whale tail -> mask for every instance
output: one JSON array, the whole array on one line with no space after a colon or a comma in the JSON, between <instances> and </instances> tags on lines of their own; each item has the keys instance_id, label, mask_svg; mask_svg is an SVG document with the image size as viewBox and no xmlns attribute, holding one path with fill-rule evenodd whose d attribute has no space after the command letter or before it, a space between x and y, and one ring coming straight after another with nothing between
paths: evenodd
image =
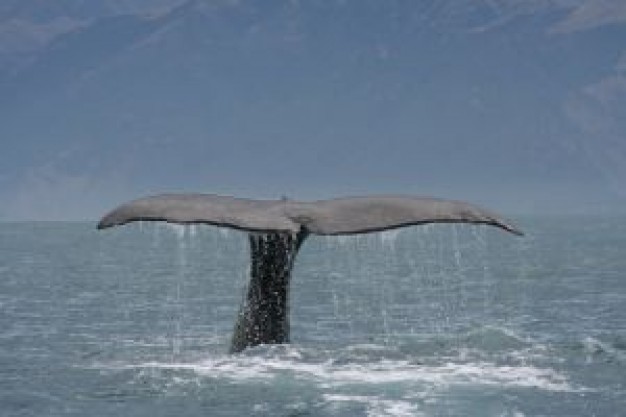
<instances>
[{"instance_id":1,"label":"whale tail","mask_svg":"<svg viewBox=\"0 0 626 417\"><path fill-rule=\"evenodd\" d=\"M490 225L517 235L523 235L520 231L491 212L465 202L420 197L394 196L353 197L311 202L299 202L287 199L275 200L253 200L206 194L165 194L135 200L120 206L102 218L98 225L99 230L136 221L162 221L181 224L200 223L249 231L251 261L250 276L246 297L239 311L231 344L231 352L239 352L248 347L263 344L289 343L288 293L292 267L299 249L309 234L326 235L345 235L367 233L420 224L435 223L465 223Z\"/></svg>"},{"instance_id":2,"label":"whale tail","mask_svg":"<svg viewBox=\"0 0 626 417\"><path fill-rule=\"evenodd\" d=\"M288 294L292 268L299 249L307 235L301 232L295 235L284 233L250 233L249 237L251 258L250 277L246 296L240 308L234 330L230 351L238 352L248 347L263 344L289 343L289 299Z\"/></svg>"}]
</instances>

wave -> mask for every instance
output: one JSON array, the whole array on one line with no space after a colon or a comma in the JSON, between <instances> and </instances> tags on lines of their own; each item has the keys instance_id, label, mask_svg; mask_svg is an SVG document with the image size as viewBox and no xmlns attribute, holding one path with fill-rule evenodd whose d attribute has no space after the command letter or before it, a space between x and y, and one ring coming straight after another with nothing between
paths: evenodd
<instances>
[{"instance_id":1,"label":"wave","mask_svg":"<svg viewBox=\"0 0 626 417\"><path fill-rule=\"evenodd\" d=\"M411 358L393 359L382 359L366 362L357 352L364 347L353 347L349 349L354 355L354 361L337 361L336 357L345 357L350 355L322 355L318 352L291 346L264 346L242 355L219 356L192 362L183 362L153 361L138 363L101 363L93 366L111 370L154 370L189 372L194 380L198 377L236 382L273 383L278 377L315 384L322 388L359 387L372 387L389 384L399 384L413 386L424 386L442 388L462 385L522 388L533 388L547 391L568 392L580 391L582 388L572 386L566 376L548 367L539 367L527 364L503 365L487 361L452 361L424 364ZM366 350L372 350L370 345Z\"/></svg>"},{"instance_id":2,"label":"wave","mask_svg":"<svg viewBox=\"0 0 626 417\"><path fill-rule=\"evenodd\" d=\"M575 350L581 350L586 356L588 362L595 360L600 360L606 362L613 362L626 363L626 353L624 343L619 338L612 341L603 341L590 336L585 338L575 346Z\"/></svg>"},{"instance_id":3,"label":"wave","mask_svg":"<svg viewBox=\"0 0 626 417\"><path fill-rule=\"evenodd\" d=\"M368 417L417 417L427 415L420 412L417 405L405 400L391 400L382 398L378 396L355 395L333 394L325 394L323 397L326 402L331 404L336 403L357 403L365 405L366 411Z\"/></svg>"}]
</instances>

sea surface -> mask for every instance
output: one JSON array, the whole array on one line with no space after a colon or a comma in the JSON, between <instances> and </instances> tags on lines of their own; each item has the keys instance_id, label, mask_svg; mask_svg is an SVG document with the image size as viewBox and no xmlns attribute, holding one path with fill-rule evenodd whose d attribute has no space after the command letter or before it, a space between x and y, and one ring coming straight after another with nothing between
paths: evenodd
<instances>
[{"instance_id":1,"label":"sea surface","mask_svg":"<svg viewBox=\"0 0 626 417\"><path fill-rule=\"evenodd\" d=\"M527 234L520 238L491 227L460 225L431 225L355 237L309 237L298 256L291 283L291 345L260 346L235 355L227 354L233 325L247 283L248 243L246 233L205 226L189 227L142 223L96 232L94 223L0 223L0 416L478 416L482 417L567 416L626 416L626 217L526 217L513 219Z\"/></svg>"}]
</instances>

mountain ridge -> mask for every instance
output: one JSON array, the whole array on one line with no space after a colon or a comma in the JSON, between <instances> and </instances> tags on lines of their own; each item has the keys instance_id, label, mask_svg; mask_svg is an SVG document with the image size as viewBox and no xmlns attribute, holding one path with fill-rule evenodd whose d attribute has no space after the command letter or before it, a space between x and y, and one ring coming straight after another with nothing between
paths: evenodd
<instances>
[{"instance_id":1,"label":"mountain ridge","mask_svg":"<svg viewBox=\"0 0 626 417\"><path fill-rule=\"evenodd\" d=\"M478 3L424 2L417 6L398 0L383 8L376 2L265 3L191 0L184 2L161 2L159 8L146 7L135 13L104 12L46 43L15 74L0 73L0 136L7 140L0 170L0 196L6 201L21 201L0 207L0 218L45 217L50 213L36 201L59 205L54 217L62 217L87 194L93 202L77 212L96 212L112 201L163 188L234 193L234 189L272 196L286 192L306 198L365 191L400 191L472 198L506 209L522 206L529 210L552 206L580 210L590 205L621 205L626 196L619 186L626 177L622 164L626 151L621 105L626 95L620 63L626 51L615 40L626 32L619 19L608 24L564 23L586 3L581 1L569 8L550 2L509 2L507 7L493 11Z\"/></svg>"}]
</instances>

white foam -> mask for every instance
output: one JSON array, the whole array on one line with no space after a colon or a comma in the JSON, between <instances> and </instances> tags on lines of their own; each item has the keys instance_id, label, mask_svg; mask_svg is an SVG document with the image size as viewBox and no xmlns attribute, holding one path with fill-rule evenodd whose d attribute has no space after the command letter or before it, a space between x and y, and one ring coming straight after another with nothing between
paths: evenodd
<instances>
[{"instance_id":1,"label":"white foam","mask_svg":"<svg viewBox=\"0 0 626 417\"><path fill-rule=\"evenodd\" d=\"M515 411L508 411L501 414L500 417L525 417L525 414L519 411Z\"/></svg>"},{"instance_id":2,"label":"white foam","mask_svg":"<svg viewBox=\"0 0 626 417\"><path fill-rule=\"evenodd\" d=\"M536 367L528 365L512 366L504 366L486 362L468 363L449 363L434 365L419 365L403 360L396 361L386 360L364 364L334 364L330 361L315 363L302 362L298 353L290 353L288 357L276 358L244 356L224 357L193 363L177 363L149 362L137 364L113 365L106 366L122 369L143 368L188 370L201 376L226 379L234 381L252 381L271 383L275 377L289 375L295 379L314 380L322 387L329 388L358 385L369 386L393 383L399 383L425 385L441 388L462 385L474 385L535 388L548 391L567 392L582 391L568 384L567 378L553 369Z\"/></svg>"},{"instance_id":3,"label":"white foam","mask_svg":"<svg viewBox=\"0 0 626 417\"><path fill-rule=\"evenodd\" d=\"M333 403L336 402L353 402L365 404L367 408L367 417L414 417L422 415L419 411L416 405L406 401L400 400L393 400L383 399L374 396L352 395L326 394L323 397L325 401Z\"/></svg>"}]
</instances>

